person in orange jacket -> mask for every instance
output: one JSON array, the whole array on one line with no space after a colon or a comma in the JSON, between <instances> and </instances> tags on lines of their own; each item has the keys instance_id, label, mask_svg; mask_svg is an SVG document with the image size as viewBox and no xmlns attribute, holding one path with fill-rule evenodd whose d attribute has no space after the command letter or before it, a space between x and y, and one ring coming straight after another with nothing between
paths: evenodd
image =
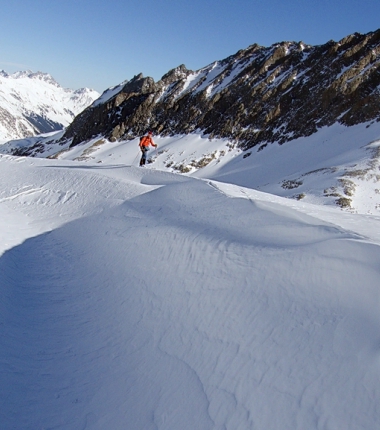
<instances>
[{"instance_id":1,"label":"person in orange jacket","mask_svg":"<svg viewBox=\"0 0 380 430\"><path fill-rule=\"evenodd\" d=\"M156 148L157 148L157 146L154 142L152 136L153 135L152 131L149 131L148 134L140 138L140 142L139 144L142 154L142 156L140 160L140 166L141 166L145 165L149 148L150 145Z\"/></svg>"}]
</instances>

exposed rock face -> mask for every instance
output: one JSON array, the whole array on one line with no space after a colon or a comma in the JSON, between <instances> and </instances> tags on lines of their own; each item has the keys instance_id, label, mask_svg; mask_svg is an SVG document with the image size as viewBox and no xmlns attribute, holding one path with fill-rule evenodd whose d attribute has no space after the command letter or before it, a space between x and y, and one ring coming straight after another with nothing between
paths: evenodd
<instances>
[{"instance_id":1,"label":"exposed rock face","mask_svg":"<svg viewBox=\"0 0 380 430\"><path fill-rule=\"evenodd\" d=\"M128 82L109 98L101 98L77 117L67 130L64 138L73 138L72 146L100 134L112 140L133 138L144 133L149 129L160 135L184 134L199 130L213 137L224 137L235 140L244 148L275 142L283 143L297 137L310 135L320 127L338 122L348 126L372 120L380 121L380 30L363 35L356 33L336 42L332 41L320 46L308 46L303 43L285 42L276 44L268 48L253 45L225 59L194 72L189 70L183 65L169 72L157 83L151 78L145 78L140 74Z\"/></svg>"}]
</instances>

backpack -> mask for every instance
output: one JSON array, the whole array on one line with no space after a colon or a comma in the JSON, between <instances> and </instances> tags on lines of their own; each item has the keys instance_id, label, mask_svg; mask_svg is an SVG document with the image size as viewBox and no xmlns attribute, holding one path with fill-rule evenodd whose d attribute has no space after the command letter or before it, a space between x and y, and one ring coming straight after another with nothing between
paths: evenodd
<instances>
[{"instance_id":1,"label":"backpack","mask_svg":"<svg viewBox=\"0 0 380 430\"><path fill-rule=\"evenodd\" d=\"M151 142L151 138L148 136L145 135L141 137L140 138L139 146L141 147L144 146L149 147L149 146ZM144 145L144 143L143 142L147 139L149 143Z\"/></svg>"}]
</instances>

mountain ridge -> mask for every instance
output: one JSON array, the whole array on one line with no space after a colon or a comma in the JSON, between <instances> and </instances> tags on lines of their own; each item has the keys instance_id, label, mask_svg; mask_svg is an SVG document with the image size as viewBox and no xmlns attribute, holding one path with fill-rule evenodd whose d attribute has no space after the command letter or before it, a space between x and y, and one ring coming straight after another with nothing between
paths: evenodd
<instances>
[{"instance_id":1,"label":"mountain ridge","mask_svg":"<svg viewBox=\"0 0 380 430\"><path fill-rule=\"evenodd\" d=\"M87 88L75 90L61 87L57 81L48 73L27 71L21 71L10 74L1 69L0 74L0 140L24 138L48 132L57 131L69 125L77 114L81 112L100 95L95 91Z\"/></svg>"},{"instance_id":2,"label":"mountain ridge","mask_svg":"<svg viewBox=\"0 0 380 430\"><path fill-rule=\"evenodd\" d=\"M245 149L258 145L262 146L275 142L284 143L295 138L313 134L320 127L338 122L347 126L380 119L380 30L363 35L355 33L344 38L338 42L330 41L322 45L313 46L298 42L280 42L267 48L255 44L232 55L196 71L189 70L183 65L169 71L156 83L153 78L139 74L119 87L119 91L103 101L90 106L70 124L63 138L72 139L73 146L100 134L111 140L132 139L150 129L162 136L191 133L198 130L211 137L232 139Z\"/></svg>"},{"instance_id":3,"label":"mountain ridge","mask_svg":"<svg viewBox=\"0 0 380 430\"><path fill-rule=\"evenodd\" d=\"M214 62L195 72L187 69L183 64L169 71L157 82L140 74L107 90L75 119L68 128L56 134L12 141L0 147L2 154L68 159L85 162L137 165L139 155L138 144L139 136L152 129L160 150L150 155L149 162L153 168L235 184L281 196L317 204L337 205L346 210L361 213L378 214L380 207L379 167L380 163L380 71L380 30L365 35L355 33L338 42L330 41L326 44L313 47L302 42L282 42L265 49L255 44L223 60Z\"/></svg>"}]
</instances>

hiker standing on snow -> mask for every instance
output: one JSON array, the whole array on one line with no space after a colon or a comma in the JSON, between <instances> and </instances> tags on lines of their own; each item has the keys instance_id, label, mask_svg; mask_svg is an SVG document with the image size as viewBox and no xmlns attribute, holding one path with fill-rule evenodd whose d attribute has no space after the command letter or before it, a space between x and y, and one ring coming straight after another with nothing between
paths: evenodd
<instances>
[{"instance_id":1,"label":"hiker standing on snow","mask_svg":"<svg viewBox=\"0 0 380 430\"><path fill-rule=\"evenodd\" d=\"M149 130L148 134L140 138L140 142L139 145L142 152L142 156L140 162L140 166L141 166L145 165L149 148L150 145L156 148L157 148L157 146L154 142L152 138L153 133Z\"/></svg>"}]
</instances>

